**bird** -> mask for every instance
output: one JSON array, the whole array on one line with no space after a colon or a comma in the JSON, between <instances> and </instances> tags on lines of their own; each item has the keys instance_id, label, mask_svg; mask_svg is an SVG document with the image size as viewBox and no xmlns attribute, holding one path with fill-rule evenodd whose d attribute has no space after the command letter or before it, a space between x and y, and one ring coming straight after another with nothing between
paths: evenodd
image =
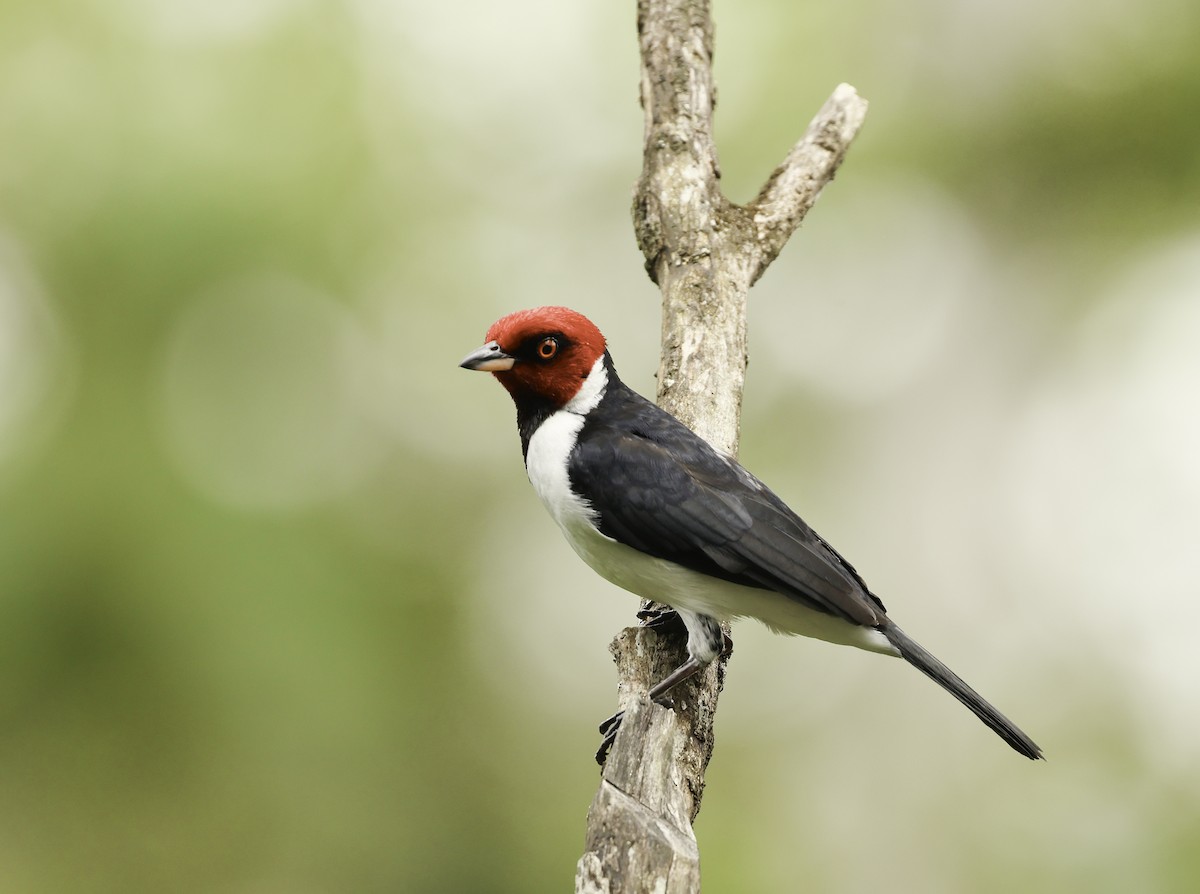
<instances>
[{"instance_id":1,"label":"bird","mask_svg":"<svg viewBox=\"0 0 1200 894\"><path fill-rule=\"evenodd\" d=\"M548 306L517 311L501 318L486 331L484 344L461 360L461 368L491 373L512 397L527 474L534 490L576 553L603 578L636 595L671 607L687 629L687 660L648 690L649 699L670 707L668 691L715 660L727 646L721 623L753 617L775 632L805 636L901 658L948 691L1017 752L1032 760L1043 759L1042 751L1030 737L899 627L853 566L770 489L732 457L716 449L679 420L621 382L603 333L584 315L567 307ZM620 712L600 726L606 740L596 758L602 764L621 720Z\"/></svg>"}]
</instances>

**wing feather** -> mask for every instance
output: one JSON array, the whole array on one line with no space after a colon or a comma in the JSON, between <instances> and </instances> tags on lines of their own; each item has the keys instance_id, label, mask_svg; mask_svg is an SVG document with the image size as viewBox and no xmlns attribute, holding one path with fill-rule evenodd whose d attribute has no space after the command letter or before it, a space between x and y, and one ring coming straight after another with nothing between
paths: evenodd
<instances>
[{"instance_id":1,"label":"wing feather","mask_svg":"<svg viewBox=\"0 0 1200 894\"><path fill-rule=\"evenodd\" d=\"M877 626L883 616L883 604L870 592L855 570L772 492L736 462L724 456L668 414L631 392L641 405L612 408L597 421L588 417L567 465L572 485L596 510L601 531L645 553L675 562L697 571L748 586L774 590L809 607L861 625ZM622 428L612 423L623 416L636 415L636 425Z\"/></svg>"}]
</instances>

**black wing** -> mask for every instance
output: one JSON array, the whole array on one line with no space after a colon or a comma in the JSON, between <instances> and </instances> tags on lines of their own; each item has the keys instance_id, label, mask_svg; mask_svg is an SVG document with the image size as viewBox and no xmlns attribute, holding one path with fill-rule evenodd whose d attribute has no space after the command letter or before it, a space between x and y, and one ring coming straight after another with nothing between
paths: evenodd
<instances>
[{"instance_id":1,"label":"black wing","mask_svg":"<svg viewBox=\"0 0 1200 894\"><path fill-rule=\"evenodd\" d=\"M567 465L573 487L597 510L600 531L641 551L703 573L748 586L774 590L809 607L867 627L879 625L885 609L849 564L771 491L737 463L724 456L660 408L624 387L610 392L586 420Z\"/></svg>"}]
</instances>

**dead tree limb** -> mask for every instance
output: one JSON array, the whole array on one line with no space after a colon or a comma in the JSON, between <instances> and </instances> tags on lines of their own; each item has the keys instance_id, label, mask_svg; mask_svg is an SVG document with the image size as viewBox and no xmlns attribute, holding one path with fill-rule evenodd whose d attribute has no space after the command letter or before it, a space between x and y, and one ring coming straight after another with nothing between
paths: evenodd
<instances>
[{"instance_id":1,"label":"dead tree limb","mask_svg":"<svg viewBox=\"0 0 1200 894\"><path fill-rule=\"evenodd\" d=\"M641 100L645 115L644 165L633 203L634 228L650 276L663 293L662 355L658 378L658 402L719 449L736 456L746 358L746 296L836 172L866 113L866 104L848 84L839 86L751 204L739 207L723 197L713 136L712 25L708 0L638 0L638 27L642 63ZM589 812L585 851L577 866L576 893L699 892L699 854L691 825L702 801L704 773L713 748L713 719L726 665L722 659L672 693L676 708L669 710L647 702L646 690L685 660L684 638L641 628L627 628L612 643L619 673L619 703L626 713Z\"/></svg>"}]
</instances>

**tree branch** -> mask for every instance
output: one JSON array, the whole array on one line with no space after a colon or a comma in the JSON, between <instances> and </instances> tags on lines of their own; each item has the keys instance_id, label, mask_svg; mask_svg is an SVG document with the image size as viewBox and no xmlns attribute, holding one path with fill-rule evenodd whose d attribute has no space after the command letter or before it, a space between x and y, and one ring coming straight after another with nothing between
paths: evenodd
<instances>
[{"instance_id":1,"label":"tree branch","mask_svg":"<svg viewBox=\"0 0 1200 894\"><path fill-rule=\"evenodd\" d=\"M842 83L838 86L781 165L777 167L749 208L752 212L759 258L751 283L757 280L776 257L817 199L821 190L834 176L865 118L868 103L850 85Z\"/></svg>"},{"instance_id":2,"label":"tree branch","mask_svg":"<svg viewBox=\"0 0 1200 894\"><path fill-rule=\"evenodd\" d=\"M650 275L663 293L662 358L658 376L658 403L719 449L736 455L747 353L745 316L747 292L776 256L835 173L865 116L866 104L849 85L840 85L749 206L731 204L720 191L717 155L713 139L712 26L708 0L638 0L638 27L642 63L641 100L645 115L643 168L633 202L634 229ZM705 772L713 748L713 719L726 668L724 657L671 692L676 706L671 711L648 702L645 691L686 659L685 638L642 627L625 629L611 645L618 667L620 707L626 712L589 813L585 850L577 869L576 892L699 892L699 854L691 824L700 809Z\"/></svg>"}]
</instances>

